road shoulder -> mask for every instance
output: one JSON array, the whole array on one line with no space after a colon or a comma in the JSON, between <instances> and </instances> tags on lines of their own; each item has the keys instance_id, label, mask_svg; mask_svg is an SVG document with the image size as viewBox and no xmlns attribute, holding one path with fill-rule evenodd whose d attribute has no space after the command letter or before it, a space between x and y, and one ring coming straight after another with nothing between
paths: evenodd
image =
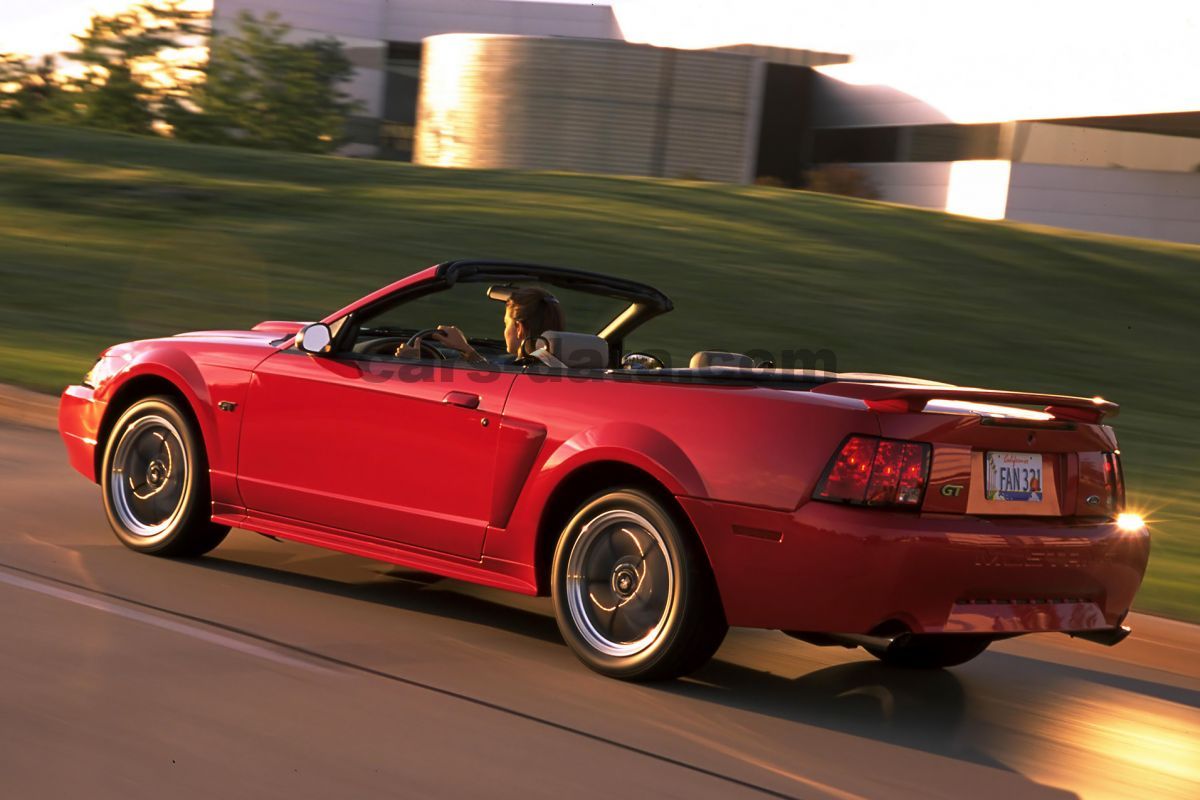
<instances>
[{"instance_id":1,"label":"road shoulder","mask_svg":"<svg viewBox=\"0 0 1200 800\"><path fill-rule=\"evenodd\" d=\"M0 384L0 422L13 423L48 430L56 430L58 401L56 396L5 384Z\"/></svg>"}]
</instances>

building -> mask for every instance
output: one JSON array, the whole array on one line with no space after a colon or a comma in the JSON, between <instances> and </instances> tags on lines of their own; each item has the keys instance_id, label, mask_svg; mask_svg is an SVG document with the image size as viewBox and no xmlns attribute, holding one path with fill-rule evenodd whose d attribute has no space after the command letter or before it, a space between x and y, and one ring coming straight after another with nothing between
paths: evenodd
<instances>
[{"instance_id":1,"label":"building","mask_svg":"<svg viewBox=\"0 0 1200 800\"><path fill-rule=\"evenodd\" d=\"M813 164L844 163L864 172L884 200L990 219L1005 219L1096 232L1200 244L1200 98L1195 109L1171 113L1111 114L1102 116L1030 118L965 124L950 121L940 111L894 89L876 85L851 85L823 75L817 80L812 123L812 149L804 159Z\"/></svg>"},{"instance_id":2,"label":"building","mask_svg":"<svg viewBox=\"0 0 1200 800\"><path fill-rule=\"evenodd\" d=\"M837 72L853 55L750 45L688 51L626 42L612 8L579 4L472 0L215 0L218 30L243 9L259 15L276 10L298 39L333 35L342 40L358 72L348 89L364 106L350 128L348 152L436 165L585 171L803 186L807 171L841 163L862 174L881 199L990 219L1008 219L1084 230L1200 244L1200 101L1185 93L1154 113L1109 103L1102 114L1082 114L1080 104L1039 105L1032 114L1008 107L963 121L890 86L842 81Z\"/></svg>"},{"instance_id":3,"label":"building","mask_svg":"<svg viewBox=\"0 0 1200 800\"><path fill-rule=\"evenodd\" d=\"M315 0L215 0L213 17L218 30L227 29L239 13L278 13L297 41L326 36L339 38L356 70L346 90L362 107L350 123L345 154L413 160L419 103L426 123L416 161L443 166L554 169L746 182L766 173L792 185L800 180L804 167L794 143L804 136L815 74L812 67L848 61L846 55L743 45L707 51L678 50L626 43L610 6L504 0L344 0L335 5Z\"/></svg>"},{"instance_id":4,"label":"building","mask_svg":"<svg viewBox=\"0 0 1200 800\"><path fill-rule=\"evenodd\" d=\"M357 72L346 91L363 105L359 115L353 119L349 135L352 154L411 160L419 87L422 43L427 37L447 33L466 32L622 40L621 31L610 7L563 3L517 2L513 0L263 0L214 0L214 24L217 30L227 29L240 12L246 11L260 17L274 11L292 28L292 37L299 41L329 36L340 39Z\"/></svg>"},{"instance_id":5,"label":"building","mask_svg":"<svg viewBox=\"0 0 1200 800\"><path fill-rule=\"evenodd\" d=\"M796 146L809 116L815 65L845 60L844 56L804 51L682 50L608 40L483 34L447 34L426 38L414 161L436 166L562 170L711 180L746 183L766 174L783 173L798 181L801 169Z\"/></svg>"}]
</instances>

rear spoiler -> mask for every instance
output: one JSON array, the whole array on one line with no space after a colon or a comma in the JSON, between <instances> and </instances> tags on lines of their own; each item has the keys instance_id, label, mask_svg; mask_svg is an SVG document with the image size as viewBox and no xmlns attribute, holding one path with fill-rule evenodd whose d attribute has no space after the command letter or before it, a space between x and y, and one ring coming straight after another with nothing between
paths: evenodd
<instances>
[{"instance_id":1,"label":"rear spoiler","mask_svg":"<svg viewBox=\"0 0 1200 800\"><path fill-rule=\"evenodd\" d=\"M1057 419L1091 423L1098 423L1105 418L1114 418L1118 415L1119 405L1099 397L1092 398L964 387L834 381L813 388L811 392L863 400L870 410L894 413L921 412L930 401L938 399L1008 405L1043 406L1043 411Z\"/></svg>"}]
</instances>

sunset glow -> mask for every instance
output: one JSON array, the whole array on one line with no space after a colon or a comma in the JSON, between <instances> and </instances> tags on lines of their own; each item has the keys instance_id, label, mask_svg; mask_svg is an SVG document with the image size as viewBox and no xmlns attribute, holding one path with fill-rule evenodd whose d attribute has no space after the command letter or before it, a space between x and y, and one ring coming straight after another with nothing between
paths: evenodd
<instances>
[{"instance_id":1,"label":"sunset glow","mask_svg":"<svg viewBox=\"0 0 1200 800\"><path fill-rule=\"evenodd\" d=\"M615 0L612 4L624 36L631 41L686 48L752 43L852 54L853 63L823 67L819 71L846 83L887 85L910 95L949 120L965 123L1053 117L1148 113L1200 109L1200 85L1189 77L1200 73L1200 6L1190 0L1147 0L1134 6L1115 0L1064 0L1051 4L1029 0L1015 0L1003 7L938 0L906 5L878 0L848 0L835 4L790 0L744 0L734 5L724 0ZM110 13L131 5L129 0L46 0L8 10L0 35L0 52L38 54L70 49L92 12ZM212 0L188 0L186 8L212 8Z\"/></svg>"},{"instance_id":2,"label":"sunset glow","mask_svg":"<svg viewBox=\"0 0 1200 800\"><path fill-rule=\"evenodd\" d=\"M952 162L945 210L950 213L984 219L1000 220L1004 218L1006 212L1011 162L1004 160L974 160Z\"/></svg>"},{"instance_id":3,"label":"sunset glow","mask_svg":"<svg viewBox=\"0 0 1200 800\"><path fill-rule=\"evenodd\" d=\"M835 4L781 0L744 0L735 6L721 0L629 0L613 5L626 38L665 46L706 47L745 42L846 53L855 59L850 64L821 67L818 71L847 83L887 85L912 96L956 123L1056 117L1146 113L1200 109L1200 85L1190 78L1200 72L1200 6L1190 0L1148 0L1135 6L1114 0L1065 0L1055 3L1015 0L1001 7L941 0L905 4L872 0L848 0Z\"/></svg>"},{"instance_id":4,"label":"sunset glow","mask_svg":"<svg viewBox=\"0 0 1200 800\"><path fill-rule=\"evenodd\" d=\"M0 53L8 52L35 56L74 49L75 43L72 35L84 33L92 14L114 14L135 4L129 0L41 0L43 2L15 4L4 11L4 24L0 26ZM213 0L183 0L181 8L196 10L205 10L213 8Z\"/></svg>"}]
</instances>

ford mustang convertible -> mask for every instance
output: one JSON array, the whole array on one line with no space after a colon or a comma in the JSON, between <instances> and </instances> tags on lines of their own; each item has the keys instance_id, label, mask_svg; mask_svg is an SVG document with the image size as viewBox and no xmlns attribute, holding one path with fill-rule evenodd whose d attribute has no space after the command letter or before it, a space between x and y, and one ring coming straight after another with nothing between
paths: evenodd
<instances>
[{"instance_id":1,"label":"ford mustang convertible","mask_svg":"<svg viewBox=\"0 0 1200 800\"><path fill-rule=\"evenodd\" d=\"M999 638L1054 631L1112 646L1129 633L1123 623L1146 567L1150 535L1138 516L1126 512L1121 459L1108 419L1118 406L1102 399L962 387L917 379L780 366L739 353L702 350L684 367L626 345L636 328L673 308L666 295L641 283L571 269L479 260L446 262L402 279L313 323L266 321L247 331L198 332L113 346L61 398L59 426L73 467L101 486L104 511L119 540L135 552L196 557L219 545L232 526L530 595L550 595L564 640L586 665L606 675L633 680L665 679L692 672L715 653L731 625L776 629L814 645L862 647L888 665L941 668L966 662Z\"/></svg>"}]
</instances>

